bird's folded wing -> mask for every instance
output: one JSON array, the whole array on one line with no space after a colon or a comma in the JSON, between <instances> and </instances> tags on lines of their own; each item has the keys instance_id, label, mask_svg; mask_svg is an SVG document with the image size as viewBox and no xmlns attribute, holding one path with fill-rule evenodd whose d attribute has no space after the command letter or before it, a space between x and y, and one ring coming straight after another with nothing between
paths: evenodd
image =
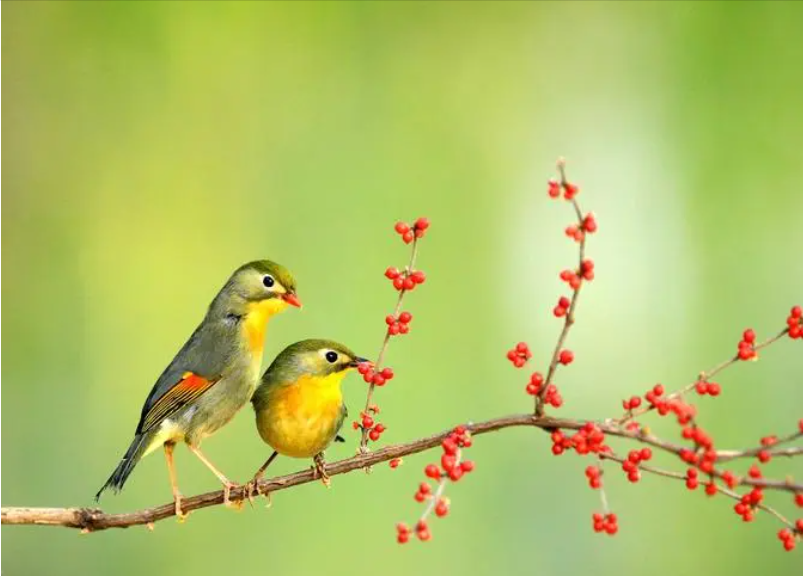
<instances>
[{"instance_id":1,"label":"bird's folded wing","mask_svg":"<svg viewBox=\"0 0 803 576\"><path fill-rule=\"evenodd\" d=\"M145 432L153 428L187 404L199 397L216 383L219 379L208 379L197 375L191 372L186 372L181 375L181 379L154 402L142 416L139 430Z\"/></svg>"}]
</instances>

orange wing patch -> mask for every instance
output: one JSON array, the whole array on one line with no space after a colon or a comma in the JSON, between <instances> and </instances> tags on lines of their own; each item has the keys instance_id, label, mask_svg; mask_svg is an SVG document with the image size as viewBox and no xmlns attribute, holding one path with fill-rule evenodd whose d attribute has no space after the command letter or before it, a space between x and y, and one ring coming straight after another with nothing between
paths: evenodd
<instances>
[{"instance_id":1,"label":"orange wing patch","mask_svg":"<svg viewBox=\"0 0 803 576\"><path fill-rule=\"evenodd\" d=\"M197 398L212 386L218 380L208 380L191 372L186 372L182 375L183 379L167 392L151 407L142 424L142 431L147 431L161 423L164 419L173 414L191 401Z\"/></svg>"}]
</instances>

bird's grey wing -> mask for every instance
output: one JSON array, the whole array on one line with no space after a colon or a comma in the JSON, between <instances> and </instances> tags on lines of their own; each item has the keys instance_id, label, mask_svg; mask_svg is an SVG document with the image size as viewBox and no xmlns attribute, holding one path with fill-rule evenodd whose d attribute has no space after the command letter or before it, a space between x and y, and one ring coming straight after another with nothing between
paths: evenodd
<instances>
[{"instance_id":1,"label":"bird's grey wing","mask_svg":"<svg viewBox=\"0 0 803 576\"><path fill-rule=\"evenodd\" d=\"M189 402L197 398L216 383L220 378L222 370L232 352L231 339L203 324L198 327L173 360L160 376L149 394L143 406L139 423L137 427L137 433L145 432L155 427Z\"/></svg>"}]
</instances>

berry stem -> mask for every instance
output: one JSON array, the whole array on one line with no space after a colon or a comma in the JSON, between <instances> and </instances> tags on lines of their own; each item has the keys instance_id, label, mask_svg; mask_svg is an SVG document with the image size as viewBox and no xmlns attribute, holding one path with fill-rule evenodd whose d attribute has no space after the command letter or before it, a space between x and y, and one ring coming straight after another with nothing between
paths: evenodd
<instances>
[{"instance_id":1,"label":"berry stem","mask_svg":"<svg viewBox=\"0 0 803 576\"><path fill-rule=\"evenodd\" d=\"M374 370L380 371L382 366L391 336L390 332L385 330L383 341L374 366ZM404 273L408 274L412 272L414 268L418 250L418 242L419 238L416 236L412 242L411 248L410 259ZM372 381L368 387L367 395L364 409L364 413L369 413L372 402L373 394L376 386ZM399 292L396 304L392 315L398 318L407 290L402 288ZM368 430L363 429L361 436L359 449L362 454L368 452Z\"/></svg>"},{"instance_id":2,"label":"berry stem","mask_svg":"<svg viewBox=\"0 0 803 576\"><path fill-rule=\"evenodd\" d=\"M575 315L579 294L585 280L580 274L580 284L573 290L570 301L570 305L564 318L564 323L556 343L550 362L546 378L544 383L535 399L535 408L534 412L537 417L542 417L545 413L545 398L547 390L552 382L559 363L560 354L563 349L571 327L575 321ZM566 190L568 183L565 171L565 161L561 158L557 164L559 172L561 189ZM578 270L582 270L584 259L587 234L583 234L579 244ZM583 225L583 215L576 198L572 197L570 201L574 209L579 226Z\"/></svg>"},{"instance_id":3,"label":"berry stem","mask_svg":"<svg viewBox=\"0 0 803 576\"><path fill-rule=\"evenodd\" d=\"M645 472L664 477L682 481L686 481L686 475L684 474L655 467L650 465L640 464L639 469ZM789 520L772 507L760 503L756 507L773 515L781 522L789 527L794 528L794 523ZM715 485L718 492L723 494L737 501L741 499L740 495L720 485ZM613 453L600 454L601 458L615 461L623 464L627 460Z\"/></svg>"},{"instance_id":4,"label":"berry stem","mask_svg":"<svg viewBox=\"0 0 803 576\"><path fill-rule=\"evenodd\" d=\"M740 361L739 355L737 354L729 359L722 362L713 368L705 372L700 373L695 381L673 392L666 396L666 400L670 400L681 397L695 389L698 383L705 382L709 380L730 366ZM623 424L655 409L655 405L647 404L641 407L629 411L616 421ZM755 351L763 349L778 341L789 333L789 327L782 330L777 334L754 346Z\"/></svg>"}]
</instances>

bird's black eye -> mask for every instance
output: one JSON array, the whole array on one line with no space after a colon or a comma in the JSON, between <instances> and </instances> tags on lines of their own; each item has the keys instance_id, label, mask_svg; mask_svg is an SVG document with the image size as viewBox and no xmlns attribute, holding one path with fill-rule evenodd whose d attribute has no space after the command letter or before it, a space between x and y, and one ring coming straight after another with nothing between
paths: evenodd
<instances>
[{"instance_id":1,"label":"bird's black eye","mask_svg":"<svg viewBox=\"0 0 803 576\"><path fill-rule=\"evenodd\" d=\"M328 351L325 355L326 360L331 363L335 363L336 362L338 358L338 354L336 352L332 351Z\"/></svg>"},{"instance_id":2,"label":"bird's black eye","mask_svg":"<svg viewBox=\"0 0 803 576\"><path fill-rule=\"evenodd\" d=\"M275 283L275 281L273 277L269 275L265 275L263 278L263 285L269 288L273 287Z\"/></svg>"}]
</instances>

